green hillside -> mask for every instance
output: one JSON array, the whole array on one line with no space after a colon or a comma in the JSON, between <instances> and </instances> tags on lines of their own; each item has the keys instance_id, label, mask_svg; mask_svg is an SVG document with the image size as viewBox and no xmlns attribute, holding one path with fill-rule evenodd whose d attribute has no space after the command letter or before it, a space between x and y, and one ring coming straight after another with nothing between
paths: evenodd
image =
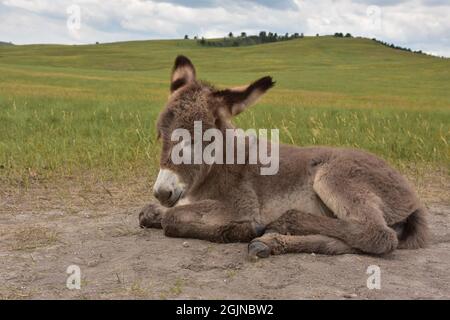
<instances>
[{"instance_id":1,"label":"green hillside","mask_svg":"<svg viewBox=\"0 0 450 320\"><path fill-rule=\"evenodd\" d=\"M279 128L283 142L301 145L319 144L356 146L372 151L393 161L399 167L423 164L442 167L450 163L448 141L450 137L450 59L444 59L392 49L367 39L323 37L307 37L302 39L254 46L231 48L215 48L201 47L191 40L168 41L146 41L80 46L38 45L0 46L0 177L6 179L24 178L31 172L40 177L71 175L81 172L93 172L112 178L139 172L145 167L150 175L156 171L159 145L155 140L154 122L168 95L168 79L175 55L184 54L193 59L200 77L220 86L241 85L268 74L276 78L277 86L257 106L236 120L243 127Z\"/></svg>"}]
</instances>

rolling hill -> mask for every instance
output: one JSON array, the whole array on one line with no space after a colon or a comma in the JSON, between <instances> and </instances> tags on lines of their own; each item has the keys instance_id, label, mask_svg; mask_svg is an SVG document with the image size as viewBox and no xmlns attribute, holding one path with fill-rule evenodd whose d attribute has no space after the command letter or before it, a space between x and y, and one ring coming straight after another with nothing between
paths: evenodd
<instances>
[{"instance_id":1,"label":"rolling hill","mask_svg":"<svg viewBox=\"0 0 450 320\"><path fill-rule=\"evenodd\" d=\"M137 171L151 164L150 174L156 169L159 146L155 140L154 121L168 95L168 79L175 55L184 54L194 60L199 76L221 87L241 85L268 74L276 78L277 86L254 109L236 119L238 124L245 127L280 128L281 139L285 142L303 145L317 144L350 145L364 148L386 157L400 166L412 163L422 163L440 166L449 162L448 142L450 135L450 60L395 50L368 39L356 38L306 37L298 40L235 48L203 48L191 40L142 41L80 46L48 45L0 46L0 164L4 169L0 170L0 177L16 177L27 173L29 167L43 175L71 174L76 171L97 170L112 177L119 172Z\"/></svg>"}]
</instances>

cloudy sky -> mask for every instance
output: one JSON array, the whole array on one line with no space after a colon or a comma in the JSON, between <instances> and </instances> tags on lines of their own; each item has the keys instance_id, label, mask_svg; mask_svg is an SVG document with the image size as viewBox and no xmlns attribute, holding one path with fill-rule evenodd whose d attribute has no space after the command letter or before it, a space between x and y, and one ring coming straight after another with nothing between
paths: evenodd
<instances>
[{"instance_id":1,"label":"cloudy sky","mask_svg":"<svg viewBox=\"0 0 450 320\"><path fill-rule=\"evenodd\" d=\"M276 32L281 34L298 32L306 35L329 34L340 32L379 39L434 54L450 57L450 0L282 0L278 1L264 0L110 0L0 0L0 41L10 41L17 44L46 43L81 44L87 43L150 39L182 38L185 34L209 37L223 36L231 31L237 34L244 31L250 34L256 34L263 30Z\"/></svg>"}]
</instances>

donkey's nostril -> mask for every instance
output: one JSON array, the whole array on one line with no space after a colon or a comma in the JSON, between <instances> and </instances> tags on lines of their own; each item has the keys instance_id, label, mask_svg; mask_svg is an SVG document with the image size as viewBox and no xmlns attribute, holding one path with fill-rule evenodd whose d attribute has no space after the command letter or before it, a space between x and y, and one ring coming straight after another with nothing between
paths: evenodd
<instances>
[{"instance_id":1,"label":"donkey's nostril","mask_svg":"<svg viewBox=\"0 0 450 320\"><path fill-rule=\"evenodd\" d=\"M168 200L172 197L172 191L166 190L157 190L159 191L155 191L154 194L155 198L157 198L160 202L164 202Z\"/></svg>"}]
</instances>

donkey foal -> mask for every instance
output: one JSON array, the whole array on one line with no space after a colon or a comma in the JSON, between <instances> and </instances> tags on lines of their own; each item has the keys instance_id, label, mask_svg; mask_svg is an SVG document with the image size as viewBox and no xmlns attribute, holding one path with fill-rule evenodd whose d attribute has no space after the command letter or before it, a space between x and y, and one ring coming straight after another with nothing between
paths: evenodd
<instances>
[{"instance_id":1,"label":"donkey foal","mask_svg":"<svg viewBox=\"0 0 450 320\"><path fill-rule=\"evenodd\" d=\"M303 148L279 144L279 171L276 175L264 176L260 174L261 164L174 164L171 155L176 144L171 138L175 129L184 129L193 133L195 121L202 121L202 130L217 129L224 133L228 129L235 129L230 120L256 102L274 83L271 77L264 77L247 86L221 90L197 80L195 68L188 58L179 55L175 62L171 78L171 93L167 104L159 117L157 124L158 135L162 141L160 172L154 187L154 194L161 204L150 204L141 211L139 218L141 227L162 228L166 236L203 239L218 242L249 242L249 256L254 257L266 257L272 254L301 252L331 254L362 252L373 254L386 254L398 248L412 249L424 247L427 243L428 231L425 206L419 200L413 188L403 176L385 162L374 155L360 150L328 147L309 147ZM184 147L183 152L192 152Z\"/></svg>"}]
</instances>

